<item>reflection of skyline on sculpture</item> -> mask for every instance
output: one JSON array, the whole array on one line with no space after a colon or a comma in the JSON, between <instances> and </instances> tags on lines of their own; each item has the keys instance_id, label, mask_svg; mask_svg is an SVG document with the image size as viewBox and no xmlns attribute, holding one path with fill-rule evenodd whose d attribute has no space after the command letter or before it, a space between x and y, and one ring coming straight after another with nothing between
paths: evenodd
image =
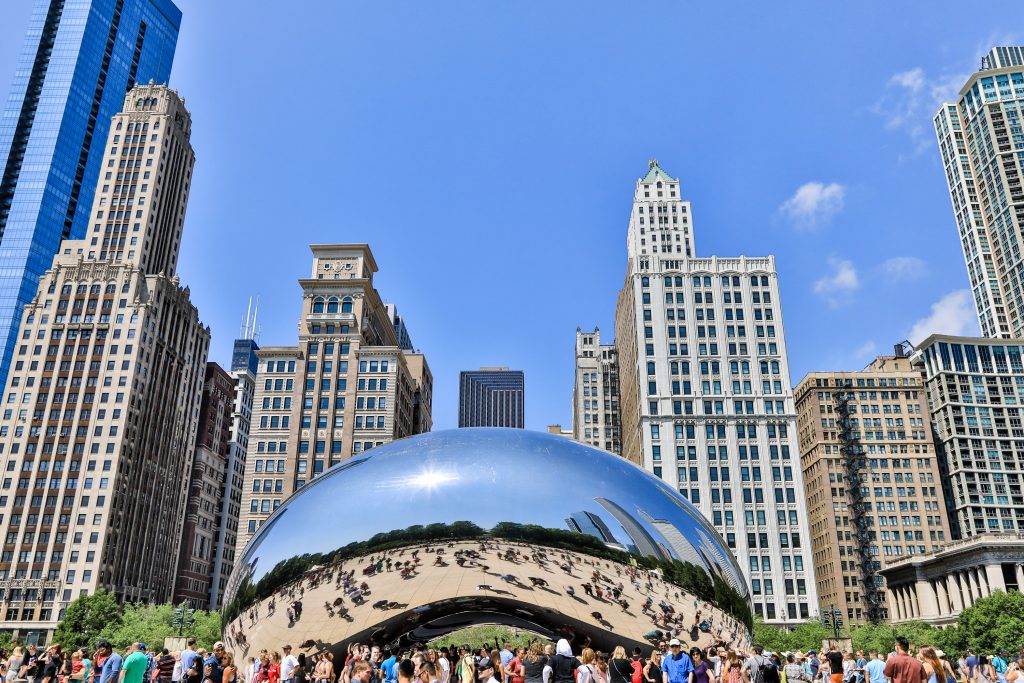
<instances>
[{"instance_id":1,"label":"reflection of skyline on sculpture","mask_svg":"<svg viewBox=\"0 0 1024 683\"><path fill-rule=\"evenodd\" d=\"M368 566L373 556L397 559L406 548L445 564L444 573L422 564L415 567L415 580L428 582L411 594L413 582L388 587L409 615L373 612L348 625L331 622L326 628L337 631L331 642L341 642L347 633L396 637L411 624L469 610L529 610L533 604L566 603L531 616L544 628L618 634L635 644L641 644L640 621L641 587L669 596L679 592L709 602L748 622L751 611L739 568L707 520L663 482L623 459L572 440L521 430L465 429L421 435L389 444L337 466L287 500L265 524L244 551L227 592L226 618L236 628L247 622L246 610L265 603L280 589L294 590L327 571L352 571L354 560ZM627 608L578 594L592 572L621 583L630 574ZM485 555L457 586L442 587L469 567L452 565L445 548L472 549L476 543ZM491 557L508 546L516 548L520 560ZM371 571L374 585L390 585L387 576L379 578ZM575 585L579 599L566 602L570 585ZM511 561L504 575L491 566ZM573 558L563 570L559 555ZM722 546L717 552L708 552L707 544ZM594 613L614 622L595 622ZM727 629L729 619L714 609ZM387 625L373 630L373 619ZM586 611L579 604L595 601Z\"/></svg>"}]
</instances>

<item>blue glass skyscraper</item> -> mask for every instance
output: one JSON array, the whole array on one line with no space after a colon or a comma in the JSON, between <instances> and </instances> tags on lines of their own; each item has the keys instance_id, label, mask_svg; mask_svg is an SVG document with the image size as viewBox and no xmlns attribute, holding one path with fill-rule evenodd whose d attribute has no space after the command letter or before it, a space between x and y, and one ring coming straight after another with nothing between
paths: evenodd
<instances>
[{"instance_id":1,"label":"blue glass skyscraper","mask_svg":"<svg viewBox=\"0 0 1024 683\"><path fill-rule=\"evenodd\" d=\"M62 239L85 237L111 117L122 109L125 93L137 82L168 82L182 14L171 0L36 0L12 87L0 123L0 270L0 386L4 386L17 336L22 306L35 295L40 275L49 268Z\"/></svg>"}]
</instances>

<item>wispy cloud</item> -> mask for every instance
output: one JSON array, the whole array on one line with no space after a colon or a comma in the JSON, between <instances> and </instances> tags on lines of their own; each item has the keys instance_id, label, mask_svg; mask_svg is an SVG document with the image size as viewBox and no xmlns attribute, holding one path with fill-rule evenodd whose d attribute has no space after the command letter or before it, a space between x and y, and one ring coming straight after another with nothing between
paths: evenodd
<instances>
[{"instance_id":1,"label":"wispy cloud","mask_svg":"<svg viewBox=\"0 0 1024 683\"><path fill-rule=\"evenodd\" d=\"M908 334L908 339L914 344L918 344L932 334L965 335L974 335L978 334L976 310L969 290L963 289L948 293L932 305L930 314L916 321Z\"/></svg>"},{"instance_id":2,"label":"wispy cloud","mask_svg":"<svg viewBox=\"0 0 1024 683\"><path fill-rule=\"evenodd\" d=\"M871 109L883 118L888 129L906 132L913 144L913 154L921 153L933 144L932 117L941 103L955 100L961 87L969 76L968 72L943 74L931 77L921 66L892 74L882 96Z\"/></svg>"},{"instance_id":3,"label":"wispy cloud","mask_svg":"<svg viewBox=\"0 0 1024 683\"><path fill-rule=\"evenodd\" d=\"M921 258L910 256L901 256L888 259L882 263L881 268L884 275L889 279L896 282L917 280L925 277L928 273L927 265Z\"/></svg>"},{"instance_id":4,"label":"wispy cloud","mask_svg":"<svg viewBox=\"0 0 1024 683\"><path fill-rule=\"evenodd\" d=\"M826 223L843 208L845 196L845 187L837 183L824 184L815 180L801 185L790 198L785 201L779 208L780 212L791 220L796 227L810 229Z\"/></svg>"},{"instance_id":5,"label":"wispy cloud","mask_svg":"<svg viewBox=\"0 0 1024 683\"><path fill-rule=\"evenodd\" d=\"M832 258L829 262L832 269L832 273L817 280L814 285L814 291L832 308L837 308L851 302L855 291L860 287L859 277L856 269L851 261Z\"/></svg>"}]
</instances>

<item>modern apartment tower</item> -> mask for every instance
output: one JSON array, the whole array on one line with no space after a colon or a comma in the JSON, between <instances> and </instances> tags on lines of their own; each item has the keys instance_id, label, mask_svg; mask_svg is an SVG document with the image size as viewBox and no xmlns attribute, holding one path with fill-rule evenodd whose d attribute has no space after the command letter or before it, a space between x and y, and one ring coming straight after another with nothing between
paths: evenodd
<instances>
[{"instance_id":1,"label":"modern apartment tower","mask_svg":"<svg viewBox=\"0 0 1024 683\"><path fill-rule=\"evenodd\" d=\"M575 379L573 399L573 435L575 439L617 454L621 453L620 430L618 361L615 344L602 344L598 327L591 332L585 332L577 327L575 354Z\"/></svg>"},{"instance_id":2,"label":"modern apartment tower","mask_svg":"<svg viewBox=\"0 0 1024 683\"><path fill-rule=\"evenodd\" d=\"M622 455L673 485L711 520L735 555L743 561L755 611L769 623L795 623L813 617L817 610L810 538L798 452L795 411L790 381L774 257L695 258L692 205L680 196L680 182L651 161L647 175L637 181L628 232L628 270L616 309L616 340L619 368Z\"/></svg>"},{"instance_id":3,"label":"modern apartment tower","mask_svg":"<svg viewBox=\"0 0 1024 683\"><path fill-rule=\"evenodd\" d=\"M800 448L819 602L839 609L848 623L889 621L890 615L881 570L905 557L920 557L950 542L941 482L942 476L932 437L923 377L899 348L899 355L878 357L860 372L816 372L806 375L795 391Z\"/></svg>"},{"instance_id":4,"label":"modern apartment tower","mask_svg":"<svg viewBox=\"0 0 1024 683\"><path fill-rule=\"evenodd\" d=\"M485 367L475 371L464 371L460 372L458 426L462 428L467 427L498 427L525 428L524 401L524 371L512 370L506 367Z\"/></svg>"},{"instance_id":5,"label":"modern apartment tower","mask_svg":"<svg viewBox=\"0 0 1024 683\"><path fill-rule=\"evenodd\" d=\"M99 175L111 118L120 111L126 94L136 83L168 82L182 14L171 0L82 0L74 2L36 0L12 87L0 123L0 278L0 386L5 382L15 348L22 308L36 295L39 279L49 267L63 239L83 239L90 222L89 212Z\"/></svg>"},{"instance_id":6,"label":"modern apartment tower","mask_svg":"<svg viewBox=\"0 0 1024 683\"><path fill-rule=\"evenodd\" d=\"M312 245L312 273L298 282L303 290L298 346L266 346L257 350L257 370L252 423L246 460L245 490L237 546L238 554L258 528L289 495L332 466L379 445L431 429L431 374L424 355L401 349L391 320L372 280L378 266L366 244Z\"/></svg>"},{"instance_id":7,"label":"modern apartment tower","mask_svg":"<svg viewBox=\"0 0 1024 683\"><path fill-rule=\"evenodd\" d=\"M181 539L173 603L180 604L183 600L196 609L210 609L214 565L224 547L218 545L221 507L229 504L224 485L227 479L235 385L234 379L216 363L207 363L194 453L187 483L188 493L184 525L180 533Z\"/></svg>"},{"instance_id":8,"label":"modern apartment tower","mask_svg":"<svg viewBox=\"0 0 1024 683\"><path fill-rule=\"evenodd\" d=\"M986 337L1024 338L1024 258L1018 245L1024 241L1024 189L1021 182L1021 173L1024 166L1024 138L1021 133L1024 120L1024 47L995 47L982 61L980 70L972 75L960 91L958 101L943 104L935 116L934 121L958 230L982 333Z\"/></svg>"},{"instance_id":9,"label":"modern apartment tower","mask_svg":"<svg viewBox=\"0 0 1024 683\"><path fill-rule=\"evenodd\" d=\"M932 428L940 454L941 478L951 531L954 539L967 539L988 533L1021 534L1024 530L1024 476L1020 462L1024 462L1024 428L1021 424L1021 406L1024 402L1024 345L1006 340L933 335L919 344L912 359L924 376Z\"/></svg>"},{"instance_id":10,"label":"modern apartment tower","mask_svg":"<svg viewBox=\"0 0 1024 683\"><path fill-rule=\"evenodd\" d=\"M190 142L191 118L178 94L165 86L145 85L132 88L110 126L86 237L64 242L23 313L18 343L14 350L0 426L0 452L7 474L0 488L0 534L5 540L0 555L0 575L7 603L0 626L26 639L50 633L72 599L105 587L123 600L161 602L172 599L210 338L175 271L194 159Z\"/></svg>"}]
</instances>

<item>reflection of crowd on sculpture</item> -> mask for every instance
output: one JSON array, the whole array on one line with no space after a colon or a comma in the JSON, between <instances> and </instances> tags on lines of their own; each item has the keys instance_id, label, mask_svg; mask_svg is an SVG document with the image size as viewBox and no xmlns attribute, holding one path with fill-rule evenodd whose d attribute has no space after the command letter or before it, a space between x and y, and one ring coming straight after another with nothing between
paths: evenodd
<instances>
[{"instance_id":1,"label":"reflection of crowd on sculpture","mask_svg":"<svg viewBox=\"0 0 1024 683\"><path fill-rule=\"evenodd\" d=\"M254 604L229 626L228 639L248 648L245 622L255 626L262 618L275 616L278 600L287 604L288 625L293 626L302 618L302 599L308 591L328 587L336 594L323 602L327 617L354 621L351 610L369 602L375 577L396 572L402 580L415 580L422 576L424 567L447 568L453 563L465 570L478 570L484 575L497 577L508 588L498 588L487 582L476 584L477 591L526 598L512 591L544 590L557 595L560 591L576 602L605 604L632 618L640 618L631 609L630 595L635 592L640 614L650 620L651 628L642 636L650 642L687 635L693 643L704 637L709 641L734 643L745 647L745 628L735 619L706 601L702 601L664 580L660 572L561 550L546 549L523 543L488 539L480 541L424 545L379 553L366 558L340 561L331 565L314 567L300 578L282 586L263 602ZM408 605L386 596L373 595L372 609L385 611L405 609ZM490 572L494 560L522 567L523 578L508 571ZM589 615L608 630L612 630L612 620L598 608ZM582 597L567 579L578 579ZM527 602L541 604L534 597Z\"/></svg>"}]
</instances>

